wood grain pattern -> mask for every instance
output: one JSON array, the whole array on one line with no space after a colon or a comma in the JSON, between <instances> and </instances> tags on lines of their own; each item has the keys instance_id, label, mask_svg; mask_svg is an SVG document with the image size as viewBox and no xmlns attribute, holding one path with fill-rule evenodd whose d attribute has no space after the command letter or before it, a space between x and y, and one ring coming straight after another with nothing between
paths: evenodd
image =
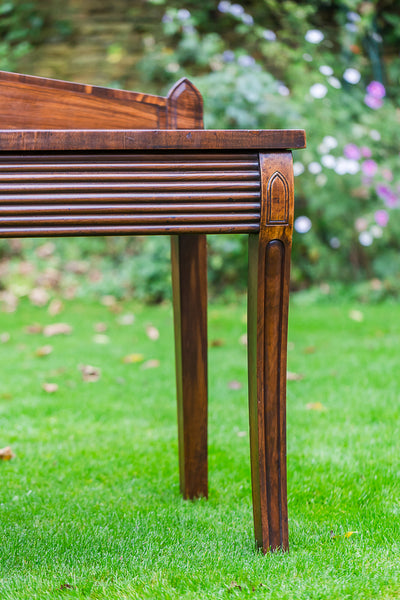
<instances>
[{"instance_id":1,"label":"wood grain pattern","mask_svg":"<svg viewBox=\"0 0 400 600\"><path fill-rule=\"evenodd\" d=\"M196 128L202 125L202 102L200 94L193 84L184 78L175 84L166 97L75 83L0 71L0 111L3 129L96 129L154 129L177 128L176 123L180 123L179 128Z\"/></svg>"},{"instance_id":2,"label":"wood grain pattern","mask_svg":"<svg viewBox=\"0 0 400 600\"><path fill-rule=\"evenodd\" d=\"M208 391L207 368L207 252L206 237L204 233L193 231L171 237L171 260L174 314L175 351L177 399L179 451L180 485L181 492L185 498L208 497ZM167 124L170 129L203 128L203 100L197 89L188 80L181 80L169 91L167 103ZM226 170L219 169L215 160L210 180L217 184L212 193L221 185L221 180L214 177L217 172L228 174L223 176L224 183L238 181L229 177L235 170L229 157L225 157L229 166ZM204 159L198 161L189 159L191 163L189 167L186 156L183 160L191 173L190 179L186 181L189 186L200 183L197 169ZM204 183L204 171L200 171L201 183ZM224 194L232 195L231 190L226 188ZM190 170L194 164L194 173ZM190 189L185 193L190 196Z\"/></svg>"},{"instance_id":3,"label":"wood grain pattern","mask_svg":"<svg viewBox=\"0 0 400 600\"><path fill-rule=\"evenodd\" d=\"M105 154L99 155L90 153L74 155L57 154L41 156L37 153L0 155L0 237L20 235L45 235L51 236L72 235L75 226L77 235L86 234L88 227L93 226L93 234L166 233L194 232L198 237L199 231L236 231L253 231L258 228L260 217L260 200L261 186L257 154L242 155L238 161L234 155L224 155L221 162L215 154L211 162L200 154L181 155L178 162L171 160L171 154L158 154L160 163L154 161L154 154L147 153Z\"/></svg>"},{"instance_id":4,"label":"wood grain pattern","mask_svg":"<svg viewBox=\"0 0 400 600\"><path fill-rule=\"evenodd\" d=\"M249 402L254 521L256 542L266 552L280 548L288 550L287 484L286 475L286 380L287 334L291 239L293 224L293 178L291 154L286 152L260 156L260 163L262 182L262 200L260 230L258 235L249 235L248 337L249 361ZM272 189L277 180L278 186Z\"/></svg>"},{"instance_id":5,"label":"wood grain pattern","mask_svg":"<svg viewBox=\"0 0 400 600\"><path fill-rule=\"evenodd\" d=\"M208 497L207 424L207 258L206 236L181 235L171 237L174 317L175 323L176 372L178 403L178 421L181 492L185 498Z\"/></svg>"},{"instance_id":6,"label":"wood grain pattern","mask_svg":"<svg viewBox=\"0 0 400 600\"><path fill-rule=\"evenodd\" d=\"M256 542L265 551L288 547L286 467L286 358L290 255L293 224L293 171L290 150L305 147L305 135L303 130L225 131L203 131L202 99L195 87L185 79L177 83L166 98L0 72L0 113L3 118L0 133L0 237L25 237L95 235L171 234L176 357L180 477L182 494L187 498L207 495L207 258L205 233L249 233L249 300L248 304L249 368L249 403L254 522Z\"/></svg>"},{"instance_id":7,"label":"wood grain pattern","mask_svg":"<svg viewBox=\"0 0 400 600\"><path fill-rule=\"evenodd\" d=\"M0 151L44 151L68 151L109 150L152 150L156 152L163 151L234 151L258 150L262 151L286 149L297 149L305 147L305 135L303 130L152 130L95 130L91 129L81 130L0 130Z\"/></svg>"},{"instance_id":8,"label":"wood grain pattern","mask_svg":"<svg viewBox=\"0 0 400 600\"><path fill-rule=\"evenodd\" d=\"M195 86L187 79L181 79L170 90L167 97L167 129L203 129L203 100L201 95Z\"/></svg>"}]
</instances>

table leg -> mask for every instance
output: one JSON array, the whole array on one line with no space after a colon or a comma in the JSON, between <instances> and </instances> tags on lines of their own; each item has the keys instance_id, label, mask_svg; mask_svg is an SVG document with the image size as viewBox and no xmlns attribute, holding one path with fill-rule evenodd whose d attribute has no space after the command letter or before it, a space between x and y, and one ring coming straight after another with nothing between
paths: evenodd
<instances>
[{"instance_id":1,"label":"table leg","mask_svg":"<svg viewBox=\"0 0 400 600\"><path fill-rule=\"evenodd\" d=\"M181 492L185 498L208 497L207 430L207 260L206 235L187 234L173 236L171 246L175 339L179 448L180 480Z\"/></svg>"},{"instance_id":2,"label":"table leg","mask_svg":"<svg viewBox=\"0 0 400 600\"><path fill-rule=\"evenodd\" d=\"M286 371L290 257L293 216L293 183L290 153L279 153L261 157L262 185L261 233L249 235L249 274L248 303L249 401L251 457L254 520L256 543L265 552L279 548L288 550L287 485L286 468Z\"/></svg>"}]
</instances>

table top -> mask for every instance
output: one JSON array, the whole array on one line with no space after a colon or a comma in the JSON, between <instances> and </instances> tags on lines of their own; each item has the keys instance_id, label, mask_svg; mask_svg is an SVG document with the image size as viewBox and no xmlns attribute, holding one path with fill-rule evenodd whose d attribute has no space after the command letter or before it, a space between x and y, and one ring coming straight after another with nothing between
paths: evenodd
<instances>
[{"instance_id":1,"label":"table top","mask_svg":"<svg viewBox=\"0 0 400 600\"><path fill-rule=\"evenodd\" d=\"M135 151L193 151L256 151L267 152L275 150L284 150L305 148L306 142L304 130L148 130L82 130L63 130L59 129L47 130L0 130L0 152L61 151L120 150Z\"/></svg>"}]
</instances>

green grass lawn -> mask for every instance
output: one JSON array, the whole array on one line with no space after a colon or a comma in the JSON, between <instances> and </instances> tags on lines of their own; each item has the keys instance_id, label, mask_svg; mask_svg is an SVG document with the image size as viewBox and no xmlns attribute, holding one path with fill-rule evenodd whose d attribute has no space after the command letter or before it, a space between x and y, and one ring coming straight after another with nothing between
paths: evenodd
<instances>
[{"instance_id":1,"label":"green grass lawn","mask_svg":"<svg viewBox=\"0 0 400 600\"><path fill-rule=\"evenodd\" d=\"M368 306L307 304L299 298L292 303L290 317L289 370L304 377L288 383L288 477L290 552L264 556L254 550L252 522L246 377L246 348L239 340L246 330L245 305L211 305L209 312L210 362L209 453L210 499L185 503L179 494L171 306L147 307L123 304L119 315L99 303L66 302L63 313L51 318L46 310L23 302L14 313L0 313L0 333L8 332L0 346L0 448L10 445L16 457L0 463L0 600L79 598L107 599L178 598L370 599L400 597L400 349L400 306L392 305ZM62 321L72 326L72 334L45 338L41 333L27 334L26 327L34 323L45 324ZM92 365L102 370L99 381L84 382L78 365ZM36 349L50 343L54 350L47 356L36 356ZM151 340L145 331L150 324L158 329L160 338ZM42 389L43 383L57 383L59 389L51 394ZM98 321L107 324L107 331L99 334L93 330ZM136 315L133 324L121 324L132 314ZM126 364L123 357L137 355Z\"/></svg>"}]
</instances>

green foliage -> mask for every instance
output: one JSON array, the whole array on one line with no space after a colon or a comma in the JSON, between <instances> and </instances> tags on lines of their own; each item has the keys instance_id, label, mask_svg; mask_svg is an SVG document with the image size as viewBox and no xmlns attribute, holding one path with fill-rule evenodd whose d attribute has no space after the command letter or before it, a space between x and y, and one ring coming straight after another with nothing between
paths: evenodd
<instances>
[{"instance_id":1,"label":"green foliage","mask_svg":"<svg viewBox=\"0 0 400 600\"><path fill-rule=\"evenodd\" d=\"M299 2L288 0L249 0L243 6L237 3L187 0L184 6L164 0L152 0L152 9L160 12L160 29L144 37L144 53L137 69L141 79L139 87L160 93L182 76L189 76L199 88L205 99L205 125L210 128L305 128L309 147L295 154L296 194L296 227L294 234L292 279L294 287L300 288L326 281L360 282L374 280L390 295L400 288L400 278L397 257L400 253L400 180L399 176L400 120L399 114L400 20L395 4L386 1L330 0L303 0ZM122 296L134 288L141 298L157 300L169 295L168 241L147 239L137 241L126 239L120 242L70 241L68 248L86 259L91 252L109 253L102 261L102 271L114 273L112 287L120 287ZM0 7L4 14L0 22L4 47L0 53L6 66L27 49L26 43L37 43L43 21L42 6L33 2L3 2ZM210 268L209 277L213 292L231 285L243 288L246 268L246 243L243 237L227 239L209 235ZM119 60L122 46L117 39L107 49L109 60ZM67 247L57 242L62 256Z\"/></svg>"},{"instance_id":2,"label":"green foliage","mask_svg":"<svg viewBox=\"0 0 400 600\"><path fill-rule=\"evenodd\" d=\"M44 24L44 17L36 2L28 1L16 2L6 1L0 3L0 68L9 71L13 70L19 59L29 52L33 44L37 43L40 38Z\"/></svg>"},{"instance_id":3,"label":"green foliage","mask_svg":"<svg viewBox=\"0 0 400 600\"><path fill-rule=\"evenodd\" d=\"M151 47L141 64L148 77L171 83L176 77L190 75L205 97L205 126L215 128L305 128L309 147L295 155L296 191L296 216L310 219L311 230L302 233L300 226L295 233L293 261L293 284L300 287L319 281L338 279L349 281L380 278L384 287L397 287L400 220L400 191L399 164L400 130L398 109L400 62L397 50L400 39L400 20L394 7L386 3L349 1L340 3L304 1L300 2L266 0L262 3L248 2L244 5L221 1L218 6L188 2L185 9L168 7L163 18L165 38Z\"/></svg>"}]
</instances>

